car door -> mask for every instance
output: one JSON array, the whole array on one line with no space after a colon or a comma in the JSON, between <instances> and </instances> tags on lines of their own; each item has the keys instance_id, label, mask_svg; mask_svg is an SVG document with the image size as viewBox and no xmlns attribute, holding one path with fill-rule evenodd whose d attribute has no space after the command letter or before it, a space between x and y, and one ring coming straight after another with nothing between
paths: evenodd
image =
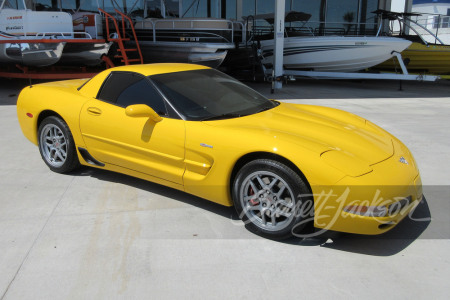
<instances>
[{"instance_id":1,"label":"car door","mask_svg":"<svg viewBox=\"0 0 450 300\"><path fill-rule=\"evenodd\" d=\"M169 113L167 103L146 77L132 72L112 72L105 81L96 99L88 100L83 107L80 116L80 127L88 152L97 160L154 176L178 184L182 184L182 177L185 168L184 161L185 125L183 120L176 116ZM145 104L149 106L162 117L162 121L156 122L146 117L130 117L125 114L125 107L134 104Z\"/></svg>"}]
</instances>

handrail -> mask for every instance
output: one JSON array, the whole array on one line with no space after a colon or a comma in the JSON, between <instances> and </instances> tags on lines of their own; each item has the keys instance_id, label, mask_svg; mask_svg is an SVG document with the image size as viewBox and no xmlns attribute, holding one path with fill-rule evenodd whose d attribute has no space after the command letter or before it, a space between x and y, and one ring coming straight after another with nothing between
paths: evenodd
<instances>
[{"instance_id":1,"label":"handrail","mask_svg":"<svg viewBox=\"0 0 450 300\"><path fill-rule=\"evenodd\" d=\"M117 29L118 38L121 39L122 37L120 35L119 27L115 18L111 15L105 11L103 9L99 8L99 11L105 15L106 19L106 26L107 36L109 39L110 35L109 24L108 19L110 19L112 20L114 24L116 29Z\"/></svg>"},{"instance_id":2,"label":"handrail","mask_svg":"<svg viewBox=\"0 0 450 300\"><path fill-rule=\"evenodd\" d=\"M423 38L411 25L407 24L407 21L411 22L415 24L427 32L434 37L438 41L443 45L445 45L445 44L440 38L425 27L416 22L411 19L407 17L406 16L403 20L404 24L414 31L426 44L427 46L428 44Z\"/></svg>"},{"instance_id":3,"label":"handrail","mask_svg":"<svg viewBox=\"0 0 450 300\"><path fill-rule=\"evenodd\" d=\"M240 25L242 34L241 43L246 43L247 38L246 37L247 31L246 26L243 22L239 21L235 21L231 22L233 23L233 30L234 28L234 24Z\"/></svg>"},{"instance_id":4,"label":"handrail","mask_svg":"<svg viewBox=\"0 0 450 300\"><path fill-rule=\"evenodd\" d=\"M346 35L350 33L354 36L364 36L368 32L376 32L377 28L377 23L367 22L359 22L361 23L354 22L350 23L346 22L331 22L309 21L305 23L300 21L294 21L288 23L302 23L301 26L285 26L285 33L287 32L292 33L291 30L308 33L312 36L316 36L315 30L319 28L321 24L332 25L342 25L342 27L325 27L321 29L325 31L327 30L333 30L333 34ZM252 33L257 36L260 35L273 33L273 27L270 25L254 25L252 29ZM367 27L363 30L359 27L362 25ZM344 26L349 26L349 28L345 28ZM370 27L373 26L373 29Z\"/></svg>"},{"instance_id":5,"label":"handrail","mask_svg":"<svg viewBox=\"0 0 450 300\"><path fill-rule=\"evenodd\" d=\"M55 35L59 35L63 37L61 38L66 38L66 35L72 36L79 35L85 35L85 37L83 39L93 39L91 35L89 33L85 32L39 32L41 33L36 33L35 37L44 37L48 36L52 37ZM80 38L78 39L82 39L83 38Z\"/></svg>"},{"instance_id":6,"label":"handrail","mask_svg":"<svg viewBox=\"0 0 450 300\"><path fill-rule=\"evenodd\" d=\"M191 29L195 29L196 28L192 26L195 22L202 22L223 23L227 23L228 27L228 30L232 29L233 22L231 20L223 19L192 19L186 18L188 19L178 18L176 19L174 18L170 19L164 19L150 20L154 23L164 23L162 22L168 23L172 23L175 27L175 23L182 23L180 22L186 23L191 22ZM177 28L173 27L172 26L172 30ZM221 29L224 30L226 29Z\"/></svg>"},{"instance_id":7,"label":"handrail","mask_svg":"<svg viewBox=\"0 0 450 300\"><path fill-rule=\"evenodd\" d=\"M171 19L149 20L143 20L140 22L147 23L151 23L152 27L153 35L153 41L156 42L156 30L171 30L175 29L184 30L201 31L199 30L222 31L226 31L231 33L231 43L235 42L234 41L234 26L232 21L223 19L213 20L215 19L200 19L196 20L188 19L184 19ZM222 23L226 22L229 28L206 28L208 27L195 28L194 25L197 22L213 22L217 23L222 22ZM181 23L181 22L189 24L190 22L190 26L185 28L177 28L175 23ZM170 28L156 28L158 23L163 24L163 23L167 24L171 24L171 26L167 26Z\"/></svg>"},{"instance_id":8,"label":"handrail","mask_svg":"<svg viewBox=\"0 0 450 300\"><path fill-rule=\"evenodd\" d=\"M450 26L450 16L448 15L437 14L429 13L420 13L420 14L409 17L410 18L412 22L417 23L419 26L424 20L426 24L421 26L426 26L431 25L436 26L436 23L434 18L438 17L438 21L437 28L432 28L437 30L440 28L448 28L446 27L439 27L447 22ZM412 17L414 17L415 21L412 20ZM447 20L443 22L440 22L444 20ZM434 34L437 35L439 34Z\"/></svg>"},{"instance_id":9,"label":"handrail","mask_svg":"<svg viewBox=\"0 0 450 300\"><path fill-rule=\"evenodd\" d=\"M120 33L119 27L115 18L111 15L99 7L99 11L105 15L105 19L107 35L106 34L108 41L118 42L117 43L119 46L119 48L122 52L123 61L125 65L129 65L128 57L127 56L124 45L123 40ZM108 18L112 20L116 30L115 34L117 35L117 38L113 37L110 33L109 22Z\"/></svg>"},{"instance_id":10,"label":"handrail","mask_svg":"<svg viewBox=\"0 0 450 300\"><path fill-rule=\"evenodd\" d=\"M412 27L408 24L406 22L404 19L400 19L400 17L398 20L403 22L404 26L407 26L408 27L416 33L416 34L422 41L427 47L428 45L428 43L416 29Z\"/></svg>"},{"instance_id":11,"label":"handrail","mask_svg":"<svg viewBox=\"0 0 450 300\"><path fill-rule=\"evenodd\" d=\"M429 42L423 37L429 35L425 34L427 33L432 37L434 38L434 42L436 45L438 41L441 45L446 45L438 36L437 32L434 33L426 27L430 16L434 17L438 16L437 14L417 13L398 13L380 10L380 11L375 12L379 14L381 19L387 19L389 22L389 30L388 34L393 35L398 35L400 36L407 33L404 29L408 28L413 31L424 44L428 46L430 42ZM427 22L424 27L420 22L419 17L424 15L428 16L426 18ZM398 22L399 30L395 30L394 27L395 22ZM425 31L426 33L422 33L417 30L421 29ZM416 17L414 21L412 17ZM438 26L440 25L438 22Z\"/></svg>"},{"instance_id":12,"label":"handrail","mask_svg":"<svg viewBox=\"0 0 450 300\"><path fill-rule=\"evenodd\" d=\"M116 13L118 13L122 18L122 25L123 35L125 38L125 19L129 22L133 35L135 43L136 43L136 48L137 48L141 64L143 64L143 57L138 40L136 34L133 22L130 17L115 9Z\"/></svg>"}]
</instances>

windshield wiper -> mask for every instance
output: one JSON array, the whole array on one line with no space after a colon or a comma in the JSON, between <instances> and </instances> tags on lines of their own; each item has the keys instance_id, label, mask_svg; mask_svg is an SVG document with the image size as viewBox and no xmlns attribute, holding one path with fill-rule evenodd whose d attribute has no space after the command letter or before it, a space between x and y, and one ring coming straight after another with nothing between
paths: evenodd
<instances>
[{"instance_id":1,"label":"windshield wiper","mask_svg":"<svg viewBox=\"0 0 450 300\"><path fill-rule=\"evenodd\" d=\"M224 119L238 118L246 115L244 114L229 113L225 114L219 115L207 117L200 120L201 121L221 120Z\"/></svg>"},{"instance_id":2,"label":"windshield wiper","mask_svg":"<svg viewBox=\"0 0 450 300\"><path fill-rule=\"evenodd\" d=\"M220 115L207 117L203 119L199 120L201 121L205 121L218 120L226 119L237 118L255 114L272 109L273 107L265 107L263 108L262 108L257 111L250 113L245 114L229 113L224 114Z\"/></svg>"},{"instance_id":3,"label":"windshield wiper","mask_svg":"<svg viewBox=\"0 0 450 300\"><path fill-rule=\"evenodd\" d=\"M254 113L254 114L266 111L271 109L275 107L266 107L264 108L263 108L255 112Z\"/></svg>"}]
</instances>

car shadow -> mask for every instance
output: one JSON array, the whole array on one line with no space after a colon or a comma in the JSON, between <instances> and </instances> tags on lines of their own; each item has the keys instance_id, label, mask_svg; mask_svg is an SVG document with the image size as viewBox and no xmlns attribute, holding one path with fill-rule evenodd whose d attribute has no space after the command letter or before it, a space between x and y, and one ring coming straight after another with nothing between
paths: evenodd
<instances>
[{"instance_id":1,"label":"car shadow","mask_svg":"<svg viewBox=\"0 0 450 300\"><path fill-rule=\"evenodd\" d=\"M425 196L416 209L399 224L391 230L386 233L379 235L371 236L331 232L327 232L319 236L302 239L297 237L277 242L293 246L307 247L312 246L319 247L374 256L392 256L402 251L422 235L431 222L431 215L427 200ZM230 227L232 222L239 220L239 216L233 207L227 207L192 195L178 190L130 176L105 170L86 167L82 167L68 175L73 176L90 176L103 181L114 182L129 186L156 194L170 199L188 204L221 216L230 220Z\"/></svg>"},{"instance_id":2,"label":"car shadow","mask_svg":"<svg viewBox=\"0 0 450 300\"><path fill-rule=\"evenodd\" d=\"M15 106L17 102L18 94L17 92L13 91L6 91L6 94L1 96L0 97L0 106Z\"/></svg>"},{"instance_id":3,"label":"car shadow","mask_svg":"<svg viewBox=\"0 0 450 300\"><path fill-rule=\"evenodd\" d=\"M240 220L234 207L227 207L181 191L155 183L130 176L110 171L83 166L75 171L74 171L67 175L76 176L90 176L103 181L114 182L129 186L165 197L170 199L188 204L205 210L229 219L232 220Z\"/></svg>"},{"instance_id":4,"label":"car shadow","mask_svg":"<svg viewBox=\"0 0 450 300\"><path fill-rule=\"evenodd\" d=\"M2 78L2 80L0 80L0 106L3 106L16 105L18 96L20 92L24 87L29 86L29 81L21 79L12 79Z\"/></svg>"},{"instance_id":5,"label":"car shadow","mask_svg":"<svg viewBox=\"0 0 450 300\"><path fill-rule=\"evenodd\" d=\"M298 240L292 239L286 242L291 244L295 244L305 246L318 246L343 251L375 256L391 256L399 253L420 237L431 223L431 213L425 196L414 211L395 227L391 230L381 235L362 235L343 233L328 232L318 237L307 238L299 242Z\"/></svg>"}]
</instances>

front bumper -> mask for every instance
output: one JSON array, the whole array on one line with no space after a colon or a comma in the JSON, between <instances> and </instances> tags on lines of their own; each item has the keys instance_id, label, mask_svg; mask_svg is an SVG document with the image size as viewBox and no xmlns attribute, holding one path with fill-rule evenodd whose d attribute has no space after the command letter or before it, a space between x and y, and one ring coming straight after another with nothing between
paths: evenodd
<instances>
[{"instance_id":1,"label":"front bumper","mask_svg":"<svg viewBox=\"0 0 450 300\"><path fill-rule=\"evenodd\" d=\"M333 186L312 186L314 197L314 224L316 228L350 233L374 235L383 233L391 229L411 213L423 198L421 178L412 156L407 148L398 142L395 146L395 153L391 158L371 166L374 171L358 177L345 177ZM376 211L376 214L372 214L371 210Z\"/></svg>"}]
</instances>

